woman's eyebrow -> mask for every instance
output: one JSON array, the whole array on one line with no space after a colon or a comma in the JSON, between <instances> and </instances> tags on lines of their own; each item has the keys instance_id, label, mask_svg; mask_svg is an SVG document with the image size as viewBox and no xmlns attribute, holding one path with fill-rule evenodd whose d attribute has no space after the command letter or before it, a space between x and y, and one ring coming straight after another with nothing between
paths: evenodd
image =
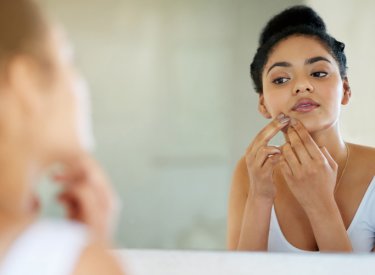
<instances>
[{"instance_id":1,"label":"woman's eyebrow","mask_svg":"<svg viewBox=\"0 0 375 275\"><path fill-rule=\"evenodd\" d=\"M331 64L331 61L328 59L322 56L318 56L310 58L305 61L305 65L310 65L319 61L325 61ZM268 69L267 74L275 67L279 66L282 67L290 67L292 66L291 63L287 62L276 62Z\"/></svg>"},{"instance_id":2,"label":"woman's eyebrow","mask_svg":"<svg viewBox=\"0 0 375 275\"><path fill-rule=\"evenodd\" d=\"M292 66L291 63L285 62L277 62L275 63L268 69L267 74L275 67L277 66L284 67L290 67Z\"/></svg>"},{"instance_id":3,"label":"woman's eyebrow","mask_svg":"<svg viewBox=\"0 0 375 275\"><path fill-rule=\"evenodd\" d=\"M326 58L322 56L318 56L310 58L305 61L305 65L309 65L315 63L319 61L325 61L329 63L331 63L331 61Z\"/></svg>"}]
</instances>

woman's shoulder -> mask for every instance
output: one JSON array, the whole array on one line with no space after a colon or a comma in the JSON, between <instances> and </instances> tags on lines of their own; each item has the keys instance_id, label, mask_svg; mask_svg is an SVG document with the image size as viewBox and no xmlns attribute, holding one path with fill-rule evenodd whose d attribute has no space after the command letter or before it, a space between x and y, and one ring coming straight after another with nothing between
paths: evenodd
<instances>
[{"instance_id":1,"label":"woman's shoulder","mask_svg":"<svg viewBox=\"0 0 375 275\"><path fill-rule=\"evenodd\" d=\"M346 144L350 146L350 150L351 149L357 150L363 152L368 152L374 154L375 154L375 147L373 147L365 145L358 144L352 143L348 143Z\"/></svg>"},{"instance_id":2,"label":"woman's shoulder","mask_svg":"<svg viewBox=\"0 0 375 275\"><path fill-rule=\"evenodd\" d=\"M358 171L362 171L362 173L369 173L369 176L375 176L375 148L369 146L350 143L348 143L349 148L350 152L350 158L351 166L355 168Z\"/></svg>"},{"instance_id":3,"label":"woman's shoulder","mask_svg":"<svg viewBox=\"0 0 375 275\"><path fill-rule=\"evenodd\" d=\"M375 161L375 147L371 147L369 146L351 143L346 143L348 144L351 156L353 158L356 160L366 160L366 162ZM373 163L374 165L375 168L375 163Z\"/></svg>"}]
</instances>

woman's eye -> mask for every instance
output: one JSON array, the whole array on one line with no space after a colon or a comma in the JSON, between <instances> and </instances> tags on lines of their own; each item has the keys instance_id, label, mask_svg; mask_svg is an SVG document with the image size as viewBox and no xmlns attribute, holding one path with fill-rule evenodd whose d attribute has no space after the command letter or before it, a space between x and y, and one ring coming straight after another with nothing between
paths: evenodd
<instances>
[{"instance_id":1,"label":"woman's eye","mask_svg":"<svg viewBox=\"0 0 375 275\"><path fill-rule=\"evenodd\" d=\"M290 79L285 77L284 77L280 77L275 79L271 82L273 83L276 84L282 84L288 81Z\"/></svg>"},{"instance_id":2,"label":"woman's eye","mask_svg":"<svg viewBox=\"0 0 375 275\"><path fill-rule=\"evenodd\" d=\"M324 77L328 75L328 73L324 72L315 72L311 74L313 77L320 78Z\"/></svg>"}]
</instances>

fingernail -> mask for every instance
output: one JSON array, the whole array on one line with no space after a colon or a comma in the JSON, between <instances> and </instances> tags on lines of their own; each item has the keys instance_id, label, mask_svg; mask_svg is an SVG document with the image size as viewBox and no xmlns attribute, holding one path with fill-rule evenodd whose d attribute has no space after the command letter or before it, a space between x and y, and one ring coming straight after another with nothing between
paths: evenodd
<instances>
[{"instance_id":1,"label":"fingernail","mask_svg":"<svg viewBox=\"0 0 375 275\"><path fill-rule=\"evenodd\" d=\"M297 120L293 118L292 118L290 122L290 125L294 126L297 125Z\"/></svg>"},{"instance_id":2,"label":"fingernail","mask_svg":"<svg viewBox=\"0 0 375 275\"><path fill-rule=\"evenodd\" d=\"M280 123L284 124L290 121L290 118L286 116L284 116L286 115L282 113L278 115L277 118Z\"/></svg>"},{"instance_id":3,"label":"fingernail","mask_svg":"<svg viewBox=\"0 0 375 275\"><path fill-rule=\"evenodd\" d=\"M279 120L285 117L285 114L281 113L277 116L278 121Z\"/></svg>"},{"instance_id":4,"label":"fingernail","mask_svg":"<svg viewBox=\"0 0 375 275\"><path fill-rule=\"evenodd\" d=\"M281 151L277 149L276 149L271 153L268 155L272 155L281 154Z\"/></svg>"}]
</instances>

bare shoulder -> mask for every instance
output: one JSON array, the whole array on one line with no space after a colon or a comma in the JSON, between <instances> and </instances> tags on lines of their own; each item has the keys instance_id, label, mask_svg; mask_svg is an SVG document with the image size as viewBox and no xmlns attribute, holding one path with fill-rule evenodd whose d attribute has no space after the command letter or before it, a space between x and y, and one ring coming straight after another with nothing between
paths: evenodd
<instances>
[{"instance_id":1,"label":"bare shoulder","mask_svg":"<svg viewBox=\"0 0 375 275\"><path fill-rule=\"evenodd\" d=\"M350 149L350 153L352 160L361 165L363 165L369 168L373 168L375 172L375 148L373 147L356 144L350 143L348 143Z\"/></svg>"},{"instance_id":2,"label":"bare shoulder","mask_svg":"<svg viewBox=\"0 0 375 275\"><path fill-rule=\"evenodd\" d=\"M369 173L373 173L375 176L375 148L367 146L349 143L348 143L350 150L350 155L351 161L353 166L357 167L360 170L364 172L364 171L368 171Z\"/></svg>"},{"instance_id":3,"label":"bare shoulder","mask_svg":"<svg viewBox=\"0 0 375 275\"><path fill-rule=\"evenodd\" d=\"M351 143L347 143L350 147L351 152L353 150L354 150L358 152L365 153L372 155L375 159L375 147L374 147L363 145Z\"/></svg>"},{"instance_id":4,"label":"bare shoulder","mask_svg":"<svg viewBox=\"0 0 375 275\"><path fill-rule=\"evenodd\" d=\"M94 243L90 243L84 250L79 260L73 275L88 275L86 274L95 275L109 274L114 275L123 275L126 273L122 269L119 262L115 257L109 250L105 249L101 245Z\"/></svg>"}]
</instances>

